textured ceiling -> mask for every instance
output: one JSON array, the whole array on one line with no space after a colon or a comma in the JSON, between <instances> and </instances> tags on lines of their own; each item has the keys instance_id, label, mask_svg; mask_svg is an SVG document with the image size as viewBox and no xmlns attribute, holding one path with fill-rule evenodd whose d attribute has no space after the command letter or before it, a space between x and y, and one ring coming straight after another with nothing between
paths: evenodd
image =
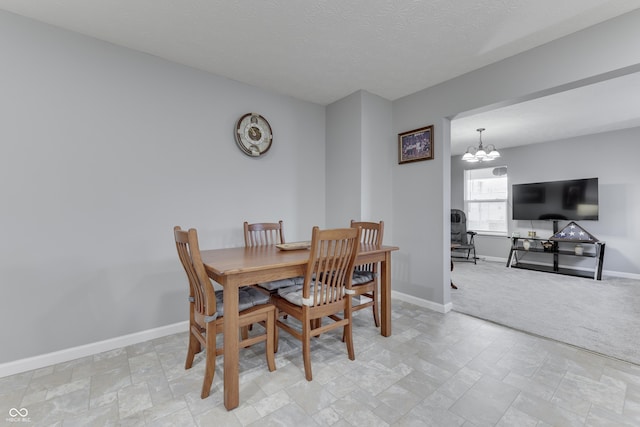
<instances>
[{"instance_id":1,"label":"textured ceiling","mask_svg":"<svg viewBox=\"0 0 640 427\"><path fill-rule=\"evenodd\" d=\"M113 43L138 50L276 92L325 105L361 89L393 100L629 11L640 6L638 0L455 0L326 0L322 1L276 0L209 1L201 0L0 0L0 8Z\"/></svg>"},{"instance_id":2,"label":"textured ceiling","mask_svg":"<svg viewBox=\"0 0 640 427\"><path fill-rule=\"evenodd\" d=\"M134 49L278 93L325 105L361 89L391 100L396 99L638 8L640 0L339 0L226 0L0 0L0 8L15 13L119 45ZM475 134L476 124L469 124Z\"/></svg>"}]
</instances>

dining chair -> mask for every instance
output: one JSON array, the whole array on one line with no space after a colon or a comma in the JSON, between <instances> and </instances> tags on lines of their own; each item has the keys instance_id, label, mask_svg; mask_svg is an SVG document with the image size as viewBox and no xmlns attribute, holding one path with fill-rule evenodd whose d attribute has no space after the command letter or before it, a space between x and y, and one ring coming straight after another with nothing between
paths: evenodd
<instances>
[{"instance_id":1,"label":"dining chair","mask_svg":"<svg viewBox=\"0 0 640 427\"><path fill-rule=\"evenodd\" d=\"M276 223L270 223L266 222L249 224L246 220L243 224L245 247L252 247L273 245L285 243L283 221L280 220ZM302 275L301 277L290 278L267 282L258 284L258 286L272 294L276 293L279 288L302 284L303 279Z\"/></svg>"},{"instance_id":2,"label":"dining chair","mask_svg":"<svg viewBox=\"0 0 640 427\"><path fill-rule=\"evenodd\" d=\"M244 223L244 232L245 246L248 247L280 244L285 242L283 225L283 221L280 220L276 223L269 223L265 222L261 223L255 223L249 224L246 220Z\"/></svg>"},{"instance_id":3,"label":"dining chair","mask_svg":"<svg viewBox=\"0 0 640 427\"><path fill-rule=\"evenodd\" d=\"M317 227L313 227L309 258L302 284L280 289L272 299L276 307L276 332L275 347L277 352L280 328L302 342L302 348L305 376L308 381L312 380L310 342L313 337L341 327L345 338L349 360L355 360L352 332L351 298L348 294L352 278L355 259L359 250L360 228L350 228L321 230ZM280 319L284 313L298 321ZM322 326L321 319L327 317L332 321Z\"/></svg>"},{"instance_id":4,"label":"dining chair","mask_svg":"<svg viewBox=\"0 0 640 427\"><path fill-rule=\"evenodd\" d=\"M374 322L376 327L380 327L379 312L379 304L378 300L379 292L379 280L378 263L372 263L354 267L352 283L353 296L364 296L370 300L351 306L353 311L357 311L368 307L372 307ZM365 244L382 245L384 228L384 222L367 222L351 220L350 224L352 228L362 228L360 241Z\"/></svg>"},{"instance_id":5,"label":"dining chair","mask_svg":"<svg viewBox=\"0 0 640 427\"><path fill-rule=\"evenodd\" d=\"M216 356L223 354L223 349L216 347L216 337L223 332L224 325L223 296L223 290L215 291L203 264L199 248L197 233L196 229L183 230L178 225L174 229L175 241L179 258L188 278L190 315L188 351L184 369L191 369L195 354L200 353L204 347L206 353L205 368L205 374L201 394L202 399L209 396L215 370ZM266 345L266 358L269 371L276 370L274 351L275 347L275 326L276 314L275 307L269 303L269 296L251 287L241 287L239 291L239 326L244 329L255 323L259 323L266 329L263 334L247 337L242 333L238 347L243 348L265 341Z\"/></svg>"}]
</instances>

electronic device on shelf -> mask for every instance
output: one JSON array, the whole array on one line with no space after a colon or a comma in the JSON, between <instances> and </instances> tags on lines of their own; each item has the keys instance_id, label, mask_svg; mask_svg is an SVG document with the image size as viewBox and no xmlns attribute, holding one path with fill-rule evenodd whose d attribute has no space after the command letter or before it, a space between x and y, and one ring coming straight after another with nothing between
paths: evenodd
<instances>
[{"instance_id":1,"label":"electronic device on shelf","mask_svg":"<svg viewBox=\"0 0 640 427\"><path fill-rule=\"evenodd\" d=\"M580 179L518 184L512 184L512 220L598 220L599 216L598 185L598 178Z\"/></svg>"}]
</instances>

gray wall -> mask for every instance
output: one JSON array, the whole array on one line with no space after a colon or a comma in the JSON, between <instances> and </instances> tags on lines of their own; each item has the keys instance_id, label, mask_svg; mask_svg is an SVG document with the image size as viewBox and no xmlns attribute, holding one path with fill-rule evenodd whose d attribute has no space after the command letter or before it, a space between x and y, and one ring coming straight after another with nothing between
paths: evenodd
<instances>
[{"instance_id":1,"label":"gray wall","mask_svg":"<svg viewBox=\"0 0 640 427\"><path fill-rule=\"evenodd\" d=\"M450 184L450 157L445 148L451 143L448 134L450 124L448 120L460 113L537 96L562 86L640 63L640 49L636 48L640 37L640 9L630 13L440 84L395 101L393 107L393 126L395 134L430 124L435 124L435 160L393 166L393 217L394 243L400 247L394 274L394 289L427 300L446 308L450 302L448 251L450 223L449 212L451 203Z\"/></svg>"},{"instance_id":2,"label":"gray wall","mask_svg":"<svg viewBox=\"0 0 640 427\"><path fill-rule=\"evenodd\" d=\"M600 240L606 242L604 269L612 274L626 276L640 274L640 258L636 256L635 249L640 238L640 227L636 224L640 214L640 170L637 166L637 160L640 156L640 127L624 130L597 134L501 150L502 157L496 165L508 165L509 184L595 177L599 177L599 221L581 221L577 223ZM509 249L508 239L478 235L476 244L479 255L495 258L507 258ZM472 167L454 155L451 159L452 169L452 206L463 208L464 170ZM528 230L534 229L540 237L552 236L552 221L515 221L509 220L509 233L519 232L524 236ZM569 222L560 221L560 229ZM488 167L487 163L476 167Z\"/></svg>"},{"instance_id":3,"label":"gray wall","mask_svg":"<svg viewBox=\"0 0 640 427\"><path fill-rule=\"evenodd\" d=\"M363 107L361 154L361 171L362 191L360 199L361 203L361 220L372 221L386 220L389 224L392 216L392 205L390 197L392 189L392 172L393 160L397 155L397 146L393 143L395 136L392 132L392 103L380 97L363 91L362 103ZM384 234L384 243L393 243L393 228L387 227Z\"/></svg>"},{"instance_id":4,"label":"gray wall","mask_svg":"<svg viewBox=\"0 0 640 427\"><path fill-rule=\"evenodd\" d=\"M389 160L397 155L396 147L388 142L393 139L391 130L392 122L392 102L364 91L358 91L326 107L327 125L327 177L326 214L328 227L342 227L348 224L349 219L369 221L391 220L391 203L388 196L391 192L391 176L392 164ZM385 244L392 241L392 230L385 231Z\"/></svg>"},{"instance_id":5,"label":"gray wall","mask_svg":"<svg viewBox=\"0 0 640 427\"><path fill-rule=\"evenodd\" d=\"M360 163L362 132L362 92L356 92L328 106L326 110L326 136L326 162L327 166L326 177L327 183L326 206L327 227L341 227L348 226L350 218L359 219L361 214L360 198L355 195L360 195L362 186L361 177L361 161ZM318 204L318 208L325 207Z\"/></svg>"},{"instance_id":6,"label":"gray wall","mask_svg":"<svg viewBox=\"0 0 640 427\"><path fill-rule=\"evenodd\" d=\"M325 107L275 94L5 13L0 11L0 50L3 64L0 85L0 127L3 237L0 241L0 335L2 339L0 363L77 346L187 320L186 278L176 257L172 234L173 225L199 228L202 248L242 246L242 221L284 220L288 241L308 239L312 225L325 225ZM263 159L245 157L234 144L233 129L236 119L246 112L260 112L271 122L274 133L273 146Z\"/></svg>"},{"instance_id":7,"label":"gray wall","mask_svg":"<svg viewBox=\"0 0 640 427\"><path fill-rule=\"evenodd\" d=\"M640 15L637 11L391 103L362 91L326 108L272 93L0 12L0 51L4 54L0 102L3 192L1 260L0 335L5 343L0 352L0 363L41 354L179 322L187 318L184 275L176 259L171 230L174 225L199 228L203 248L242 245L241 221L284 219L288 241L307 239L312 225L331 226L345 223L352 217L386 221L385 242L402 248L393 255L393 289L434 303L436 308L449 304L449 210L451 203L449 137L449 119L458 113L535 94L563 84L639 63ZM274 146L264 159L246 158L234 145L232 127L239 115L256 111L266 116L274 127ZM435 124L435 160L397 165L397 133Z\"/></svg>"}]
</instances>

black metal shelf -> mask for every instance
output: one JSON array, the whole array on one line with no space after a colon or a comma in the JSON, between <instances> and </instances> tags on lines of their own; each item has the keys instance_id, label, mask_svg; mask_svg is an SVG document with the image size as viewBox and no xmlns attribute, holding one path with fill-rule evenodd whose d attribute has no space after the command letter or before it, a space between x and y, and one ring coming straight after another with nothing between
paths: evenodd
<instances>
[{"instance_id":1,"label":"black metal shelf","mask_svg":"<svg viewBox=\"0 0 640 427\"><path fill-rule=\"evenodd\" d=\"M593 252L585 252L580 255L576 254L575 251L567 250L548 250L537 248L532 247L528 249L526 249L521 246L512 249L523 252L538 253L547 253L551 254L556 253L560 255L565 255L579 257L593 257L593 258L597 257L597 254Z\"/></svg>"},{"instance_id":2,"label":"black metal shelf","mask_svg":"<svg viewBox=\"0 0 640 427\"><path fill-rule=\"evenodd\" d=\"M533 270L542 272L559 274L564 275L568 275L593 279L595 274L591 271L560 267L556 269L551 265L533 264L529 263L517 262L519 263L512 264L510 268L516 268L529 270Z\"/></svg>"},{"instance_id":3,"label":"black metal shelf","mask_svg":"<svg viewBox=\"0 0 640 427\"><path fill-rule=\"evenodd\" d=\"M558 250L557 253L561 255L565 255L579 257L593 258L597 257L597 253L587 252L582 253L584 254L579 255L575 253L575 251L562 250Z\"/></svg>"},{"instance_id":4,"label":"black metal shelf","mask_svg":"<svg viewBox=\"0 0 640 427\"><path fill-rule=\"evenodd\" d=\"M540 238L515 237L511 237L511 247L507 263L507 267L525 269L581 277L592 278L597 280L601 280L605 246L605 242L560 242L554 241L552 246L546 249L536 246L538 242L548 241ZM596 262L593 270L586 270L559 266L559 260L561 256L563 257L567 256L577 258L595 258ZM542 264L523 262L522 256L518 257L520 253L525 253L548 254L552 256L549 264ZM576 254L574 250L560 249L560 246L564 243L579 243L587 247L593 246L593 250L585 251L581 254ZM525 249L521 243L527 240L534 242L534 246Z\"/></svg>"}]
</instances>

